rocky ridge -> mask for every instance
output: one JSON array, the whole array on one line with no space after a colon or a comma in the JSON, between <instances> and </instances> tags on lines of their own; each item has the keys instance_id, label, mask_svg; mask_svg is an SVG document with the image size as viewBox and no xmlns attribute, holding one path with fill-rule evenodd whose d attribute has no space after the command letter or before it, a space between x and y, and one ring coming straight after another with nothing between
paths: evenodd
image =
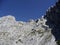
<instances>
[{"instance_id":1,"label":"rocky ridge","mask_svg":"<svg viewBox=\"0 0 60 45\"><path fill-rule=\"evenodd\" d=\"M48 11L46 12L46 15L42 16L43 17L37 20L31 20L27 22L23 22L23 21L16 21L14 16L11 16L11 15L5 16L0 18L0 45L60 45L60 33L59 33L60 32L60 0L58 0L58 2L52 7L50 9L48 9ZM56 43L56 42L58 42ZM57 43L59 43L57 44Z\"/></svg>"},{"instance_id":2,"label":"rocky ridge","mask_svg":"<svg viewBox=\"0 0 60 45\"><path fill-rule=\"evenodd\" d=\"M37 21L32 20L28 22L16 21L14 17L9 15L7 16L1 17L0 20L0 45L57 45L55 41L55 39L51 32L51 28L50 30L49 25L48 27L45 23L47 20L42 17L41 19L35 20Z\"/></svg>"}]
</instances>

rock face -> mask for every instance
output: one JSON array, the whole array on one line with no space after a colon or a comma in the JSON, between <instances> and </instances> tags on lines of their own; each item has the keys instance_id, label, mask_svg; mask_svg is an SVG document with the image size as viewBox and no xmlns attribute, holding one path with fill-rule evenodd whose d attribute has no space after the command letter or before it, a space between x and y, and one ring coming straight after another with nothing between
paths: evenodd
<instances>
[{"instance_id":1,"label":"rock face","mask_svg":"<svg viewBox=\"0 0 60 45\"><path fill-rule=\"evenodd\" d=\"M0 45L57 45L54 37L51 32L51 29L49 28L50 27L45 24L47 20L42 17L41 19L35 20L37 21L32 20L28 22L16 21L14 17L12 16L3 16L5 17L1 17L0 20Z\"/></svg>"},{"instance_id":2,"label":"rock face","mask_svg":"<svg viewBox=\"0 0 60 45\"><path fill-rule=\"evenodd\" d=\"M56 40L56 41L60 40L60 0L55 4L56 5L52 7L46 12L45 19L47 20L46 25L47 25L53 30L51 31L54 36L55 36Z\"/></svg>"},{"instance_id":3,"label":"rock face","mask_svg":"<svg viewBox=\"0 0 60 45\"><path fill-rule=\"evenodd\" d=\"M48 25L50 29L51 28L52 29L51 32L54 36L56 40L58 43L58 45L60 45L60 0L57 2L56 3L56 4L47 11L45 16L44 17L47 21L46 20L46 25Z\"/></svg>"},{"instance_id":4,"label":"rock face","mask_svg":"<svg viewBox=\"0 0 60 45\"><path fill-rule=\"evenodd\" d=\"M48 21L51 21L49 22L53 23L57 25L60 25L60 0L57 2L56 3L53 7L52 7L49 9L48 10L46 13L46 15L45 15Z\"/></svg>"}]
</instances>

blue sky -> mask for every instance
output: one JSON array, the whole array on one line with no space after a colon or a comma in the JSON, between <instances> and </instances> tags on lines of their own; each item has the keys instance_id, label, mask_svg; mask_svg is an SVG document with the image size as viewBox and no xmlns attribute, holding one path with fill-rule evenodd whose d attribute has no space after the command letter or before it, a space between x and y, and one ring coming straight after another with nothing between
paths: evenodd
<instances>
[{"instance_id":1,"label":"blue sky","mask_svg":"<svg viewBox=\"0 0 60 45\"><path fill-rule=\"evenodd\" d=\"M27 21L30 19L37 19L41 17L41 16L45 14L46 10L51 6L55 4L56 0L0 0L0 17L8 15L12 15L16 17L16 20Z\"/></svg>"}]
</instances>

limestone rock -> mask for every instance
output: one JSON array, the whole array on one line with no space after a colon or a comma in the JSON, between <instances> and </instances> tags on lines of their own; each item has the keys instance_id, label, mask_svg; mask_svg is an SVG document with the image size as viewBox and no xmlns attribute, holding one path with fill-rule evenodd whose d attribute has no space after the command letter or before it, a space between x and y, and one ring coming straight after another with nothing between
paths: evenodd
<instances>
[{"instance_id":1,"label":"limestone rock","mask_svg":"<svg viewBox=\"0 0 60 45\"><path fill-rule=\"evenodd\" d=\"M1 17L0 20L0 45L57 45L55 39L55 38L51 33L51 29L49 28L50 27L45 24L46 20L46 19L43 18L39 19L37 23L34 21L26 22L20 21L16 21L14 17L12 16L3 16L5 17Z\"/></svg>"}]
</instances>

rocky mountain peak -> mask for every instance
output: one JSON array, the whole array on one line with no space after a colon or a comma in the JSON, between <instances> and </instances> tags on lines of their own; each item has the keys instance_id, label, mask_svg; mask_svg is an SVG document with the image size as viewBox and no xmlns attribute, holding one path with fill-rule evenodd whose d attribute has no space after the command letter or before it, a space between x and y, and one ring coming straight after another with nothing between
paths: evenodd
<instances>
[{"instance_id":1,"label":"rocky mountain peak","mask_svg":"<svg viewBox=\"0 0 60 45\"><path fill-rule=\"evenodd\" d=\"M17 21L16 21L14 16L9 16L11 15L1 17L0 20L0 45L57 45L56 40L57 39L58 39L56 36L57 33L57 36L60 36L60 33L57 32L60 31L59 28L60 24L59 26L60 20L59 21L60 17L60 9L58 8L60 8L60 0L59 1L59 2L55 3L57 4L55 5L54 6L50 8L51 9L47 11L46 14L47 15L41 16L43 17L37 20L30 20L29 22Z\"/></svg>"}]
</instances>

